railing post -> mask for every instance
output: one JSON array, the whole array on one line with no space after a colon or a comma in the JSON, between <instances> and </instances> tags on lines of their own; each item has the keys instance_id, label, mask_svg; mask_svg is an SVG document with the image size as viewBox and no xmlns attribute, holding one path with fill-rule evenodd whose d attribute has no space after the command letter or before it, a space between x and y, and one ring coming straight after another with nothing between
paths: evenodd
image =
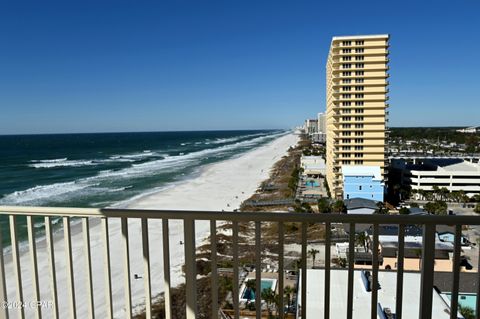
<instances>
[{"instance_id":1,"label":"railing post","mask_svg":"<svg viewBox=\"0 0 480 319\"><path fill-rule=\"evenodd\" d=\"M348 273L347 308L347 319L353 319L353 301L354 279L354 269L355 247L355 224L350 222L349 233L349 240L348 263Z\"/></svg>"},{"instance_id":2,"label":"railing post","mask_svg":"<svg viewBox=\"0 0 480 319\"><path fill-rule=\"evenodd\" d=\"M398 229L398 244L397 267L397 281L396 288L396 306L395 311L396 319L402 319L403 295L403 285L404 263L404 251L405 241L404 237L405 231L405 225L400 224Z\"/></svg>"},{"instance_id":3,"label":"railing post","mask_svg":"<svg viewBox=\"0 0 480 319\"><path fill-rule=\"evenodd\" d=\"M144 268L144 279L145 299L146 319L152 319L152 313L151 286L150 261L149 237L148 224L148 218L141 218L142 238L142 245ZM165 304L165 312L167 308Z\"/></svg>"},{"instance_id":4,"label":"railing post","mask_svg":"<svg viewBox=\"0 0 480 319\"><path fill-rule=\"evenodd\" d=\"M324 319L330 319L330 279L331 257L331 223L326 221L325 226L325 258L324 281L324 290L325 288L324 297Z\"/></svg>"},{"instance_id":5,"label":"railing post","mask_svg":"<svg viewBox=\"0 0 480 319\"><path fill-rule=\"evenodd\" d=\"M59 318L58 302L57 285L56 275L55 258L55 253L53 237L52 230L52 225L50 217L46 216L45 219L45 231L47 247L47 251L49 263L51 296L53 304L52 317L56 319Z\"/></svg>"},{"instance_id":6,"label":"railing post","mask_svg":"<svg viewBox=\"0 0 480 319\"><path fill-rule=\"evenodd\" d=\"M64 237L65 245L66 267L67 274L66 274L68 290L71 315L71 318L74 319L76 318L76 310L75 287L75 280L73 264L73 260L71 238L70 217L66 216L63 219Z\"/></svg>"},{"instance_id":7,"label":"railing post","mask_svg":"<svg viewBox=\"0 0 480 319\"><path fill-rule=\"evenodd\" d=\"M374 223L373 227L373 231L372 260L372 282L371 305L371 319L377 319L378 294L378 267L379 269L378 260L378 251L379 241L378 237L379 233L379 225Z\"/></svg>"},{"instance_id":8,"label":"railing post","mask_svg":"<svg viewBox=\"0 0 480 319\"><path fill-rule=\"evenodd\" d=\"M255 268L256 290L257 292L261 292L261 222L257 221L255 223ZM261 293L255 293L255 299L256 319L261 319L262 314L261 313Z\"/></svg>"},{"instance_id":9,"label":"railing post","mask_svg":"<svg viewBox=\"0 0 480 319\"><path fill-rule=\"evenodd\" d=\"M196 296L197 293L196 288L196 272L195 249L195 219L184 219L185 261L186 294L186 319L195 319L197 311Z\"/></svg>"},{"instance_id":10,"label":"railing post","mask_svg":"<svg viewBox=\"0 0 480 319\"><path fill-rule=\"evenodd\" d=\"M301 318L306 319L307 307L307 250L307 224L303 221L301 228L301 241L302 239L301 256L302 260L301 267Z\"/></svg>"},{"instance_id":11,"label":"railing post","mask_svg":"<svg viewBox=\"0 0 480 319\"><path fill-rule=\"evenodd\" d=\"M90 319L95 319L95 308L93 287L92 270L91 255L90 240L90 236L89 219L90 218L86 217L82 219L82 227L84 248L85 262L86 285L87 289L88 309Z\"/></svg>"},{"instance_id":12,"label":"railing post","mask_svg":"<svg viewBox=\"0 0 480 319\"><path fill-rule=\"evenodd\" d=\"M124 257L123 255L124 269L124 279L125 291L124 289L125 300L126 318L132 318L132 306L131 291L130 268L129 240L128 229L128 218L121 218L121 229L123 241L123 249Z\"/></svg>"},{"instance_id":13,"label":"railing post","mask_svg":"<svg viewBox=\"0 0 480 319\"><path fill-rule=\"evenodd\" d=\"M239 306L239 257L238 259L239 251L239 230L238 221L232 221L232 232L233 238L232 242L233 250L232 248L233 254L233 285L232 283L233 290L232 295L234 311L234 319L238 319L240 315Z\"/></svg>"},{"instance_id":14,"label":"railing post","mask_svg":"<svg viewBox=\"0 0 480 319\"><path fill-rule=\"evenodd\" d=\"M17 289L16 294L17 299L16 301L20 303L24 302L23 297L22 278L21 274L20 255L18 244L17 230L16 225L16 215L9 215L10 224L11 244L12 250L12 254L15 278L16 288ZM18 307L18 318L25 318L24 307Z\"/></svg>"},{"instance_id":15,"label":"railing post","mask_svg":"<svg viewBox=\"0 0 480 319\"><path fill-rule=\"evenodd\" d=\"M36 239L32 216L27 216L27 226L28 236L30 255L31 264L32 280L32 284L34 293L34 297L35 301L40 302L40 293L38 275L37 258ZM37 319L41 319L42 317L41 309L38 303L35 310L35 315ZM3 251L0 246L0 252L3 256Z\"/></svg>"},{"instance_id":16,"label":"railing post","mask_svg":"<svg viewBox=\"0 0 480 319\"><path fill-rule=\"evenodd\" d=\"M211 319L218 319L218 314L219 310L218 303L218 282L217 259L217 248L216 225L216 220L211 220L210 223L211 245L211 280L212 302L212 310Z\"/></svg>"},{"instance_id":17,"label":"railing post","mask_svg":"<svg viewBox=\"0 0 480 319\"><path fill-rule=\"evenodd\" d=\"M1 227L0 228L0 280L0 302L8 301L7 300L7 293L6 289L5 272L4 263L3 248L2 239L3 233ZM7 307L0 307L0 317L3 318L8 319L9 315Z\"/></svg>"},{"instance_id":18,"label":"railing post","mask_svg":"<svg viewBox=\"0 0 480 319\"><path fill-rule=\"evenodd\" d=\"M279 308L280 312L279 317L280 319L284 319L284 226L283 222L278 222L278 241L279 239L278 246L278 274L279 294L280 298L279 299Z\"/></svg>"},{"instance_id":19,"label":"railing post","mask_svg":"<svg viewBox=\"0 0 480 319\"><path fill-rule=\"evenodd\" d=\"M169 232L169 220L164 218L162 221L162 230L163 252L163 264L164 272L163 270L164 278L164 288L165 310L165 319L171 319L172 316L171 311L171 294L170 265L170 255Z\"/></svg>"},{"instance_id":20,"label":"railing post","mask_svg":"<svg viewBox=\"0 0 480 319\"><path fill-rule=\"evenodd\" d=\"M104 259L105 293L105 300L106 314L106 318L113 318L113 301L112 297L111 274L111 267L110 254L109 235L109 231L108 218L104 216L101 221L102 225L103 233Z\"/></svg>"},{"instance_id":21,"label":"railing post","mask_svg":"<svg viewBox=\"0 0 480 319\"><path fill-rule=\"evenodd\" d=\"M421 277L420 306L419 318L426 319L431 319L432 317L433 282L434 278L434 269L435 247L435 224L425 224L423 230L423 243Z\"/></svg>"},{"instance_id":22,"label":"railing post","mask_svg":"<svg viewBox=\"0 0 480 319\"><path fill-rule=\"evenodd\" d=\"M462 234L461 229L461 225L456 225L455 227L454 250L454 254L452 274L453 276L451 299L451 305L450 307L451 311L450 315L451 319L457 319L458 305L459 282L460 278L460 265L461 243L461 238Z\"/></svg>"}]
</instances>

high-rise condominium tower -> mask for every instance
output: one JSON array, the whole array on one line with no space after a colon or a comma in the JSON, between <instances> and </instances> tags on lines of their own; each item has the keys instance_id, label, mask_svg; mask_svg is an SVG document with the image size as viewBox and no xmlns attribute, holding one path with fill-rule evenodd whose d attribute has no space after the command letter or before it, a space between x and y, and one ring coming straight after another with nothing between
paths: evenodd
<instances>
[{"instance_id":1,"label":"high-rise condominium tower","mask_svg":"<svg viewBox=\"0 0 480 319\"><path fill-rule=\"evenodd\" d=\"M333 37L331 44L326 69L327 99L326 103L327 121L327 149L326 153L327 165L327 180L332 196L341 198L343 193L342 165L375 166L380 167L382 175L385 174L385 152L388 91L388 61L389 35L365 35L363 36L347 36Z\"/></svg>"}]
</instances>

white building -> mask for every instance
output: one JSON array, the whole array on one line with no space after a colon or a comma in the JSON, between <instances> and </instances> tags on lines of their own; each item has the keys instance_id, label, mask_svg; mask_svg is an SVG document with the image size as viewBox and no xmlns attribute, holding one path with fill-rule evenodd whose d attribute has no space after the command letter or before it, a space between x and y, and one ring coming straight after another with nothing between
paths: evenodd
<instances>
[{"instance_id":1,"label":"white building","mask_svg":"<svg viewBox=\"0 0 480 319\"><path fill-rule=\"evenodd\" d=\"M325 175L325 168L326 170L325 160L320 156L302 156L301 159L301 164L300 164L304 171L303 174L307 176Z\"/></svg>"},{"instance_id":2,"label":"white building","mask_svg":"<svg viewBox=\"0 0 480 319\"><path fill-rule=\"evenodd\" d=\"M321 133L326 133L326 114L324 113L318 113L318 132Z\"/></svg>"},{"instance_id":3,"label":"white building","mask_svg":"<svg viewBox=\"0 0 480 319\"><path fill-rule=\"evenodd\" d=\"M307 318L324 318L324 296L325 292L324 281L325 274L323 269L307 269L307 308L306 312ZM330 270L330 313L335 318L342 318L346 316L347 308L347 300L348 270ZM378 281L380 285L378 292L378 314L379 318L385 318L382 314L389 311L395 314L396 296L396 284L397 276L396 272L378 271ZM404 272L403 301L403 318L418 318L420 309L420 273L416 273ZM353 318L371 318L371 292L366 289L361 270L354 270L353 307ZM450 318L450 308L447 303L435 289L432 289L433 298L432 303L432 318L439 319L446 319ZM301 303L301 294L298 294L297 308L299 311ZM299 286L298 291L301 291L301 279L299 279ZM456 318L464 318L459 313Z\"/></svg>"},{"instance_id":4,"label":"white building","mask_svg":"<svg viewBox=\"0 0 480 319\"><path fill-rule=\"evenodd\" d=\"M415 164L406 163L404 159L396 159L392 160L392 168L397 169L402 171L402 184L410 185L412 190L417 190L432 191L434 186L447 188L449 192L458 191L464 191L469 196L480 193L480 164L466 161L462 159L436 159L432 158L428 159L417 160Z\"/></svg>"},{"instance_id":5,"label":"white building","mask_svg":"<svg viewBox=\"0 0 480 319\"><path fill-rule=\"evenodd\" d=\"M307 119L304 125L305 133L311 135L318 132L318 120L316 119Z\"/></svg>"},{"instance_id":6,"label":"white building","mask_svg":"<svg viewBox=\"0 0 480 319\"><path fill-rule=\"evenodd\" d=\"M455 130L458 132L463 133L475 133L479 130L475 127L469 127L467 128Z\"/></svg>"}]
</instances>

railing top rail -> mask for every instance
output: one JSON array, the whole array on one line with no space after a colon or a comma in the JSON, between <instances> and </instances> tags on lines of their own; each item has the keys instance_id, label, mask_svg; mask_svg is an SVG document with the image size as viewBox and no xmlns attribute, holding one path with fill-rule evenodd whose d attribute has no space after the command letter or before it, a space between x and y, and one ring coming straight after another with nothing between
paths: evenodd
<instances>
[{"instance_id":1,"label":"railing top rail","mask_svg":"<svg viewBox=\"0 0 480 319\"><path fill-rule=\"evenodd\" d=\"M161 218L184 220L182 219L209 220L250 221L317 222L350 223L381 224L429 224L452 225L480 225L480 216L473 215L469 216L443 215L444 216L424 215L386 215L374 214L370 215L350 214L319 214L297 213L267 212L253 212L209 211L165 210L135 209L103 208L81 208L59 207L36 207L14 206L0 206L0 215L50 216L91 217L116 217L162 219Z\"/></svg>"}]
</instances>

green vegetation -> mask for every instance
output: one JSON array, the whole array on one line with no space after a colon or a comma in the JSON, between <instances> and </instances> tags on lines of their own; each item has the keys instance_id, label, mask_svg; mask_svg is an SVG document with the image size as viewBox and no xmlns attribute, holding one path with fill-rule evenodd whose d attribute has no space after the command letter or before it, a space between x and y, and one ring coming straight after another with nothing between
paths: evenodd
<instances>
[{"instance_id":1,"label":"green vegetation","mask_svg":"<svg viewBox=\"0 0 480 319\"><path fill-rule=\"evenodd\" d=\"M475 311L471 308L467 306L461 306L459 303L458 307L461 314L465 319L474 319L475 317Z\"/></svg>"},{"instance_id":2,"label":"green vegetation","mask_svg":"<svg viewBox=\"0 0 480 319\"><path fill-rule=\"evenodd\" d=\"M347 209L343 201L341 200L336 200L334 204L332 206L332 212L337 213L346 213L347 211Z\"/></svg>"},{"instance_id":3,"label":"green vegetation","mask_svg":"<svg viewBox=\"0 0 480 319\"><path fill-rule=\"evenodd\" d=\"M315 267L315 262L316 256L320 251L316 249L313 248L309 250L308 253L312 258L313 263L313 267Z\"/></svg>"},{"instance_id":4,"label":"green vegetation","mask_svg":"<svg viewBox=\"0 0 480 319\"><path fill-rule=\"evenodd\" d=\"M321 198L318 202L318 206L320 214L321 213L331 213L332 209L331 208L330 200L327 198Z\"/></svg>"},{"instance_id":5,"label":"green vegetation","mask_svg":"<svg viewBox=\"0 0 480 319\"><path fill-rule=\"evenodd\" d=\"M377 209L373 212L376 214L388 214L389 211L388 210L385 206L386 205L382 202L378 202L376 206L377 206Z\"/></svg>"},{"instance_id":6,"label":"green vegetation","mask_svg":"<svg viewBox=\"0 0 480 319\"><path fill-rule=\"evenodd\" d=\"M399 214L405 215L410 214L410 209L406 207L402 207L399 211Z\"/></svg>"},{"instance_id":7,"label":"green vegetation","mask_svg":"<svg viewBox=\"0 0 480 319\"><path fill-rule=\"evenodd\" d=\"M416 148L433 149L437 151L451 151L449 150L443 150L437 142L440 141L446 144L454 143L458 145L465 145L465 149L464 152L469 153L480 152L480 148L479 144L480 140L480 133L472 134L457 132L458 127L409 127L405 128L390 128L390 145L399 145L408 140L413 141L417 141Z\"/></svg>"},{"instance_id":8,"label":"green vegetation","mask_svg":"<svg viewBox=\"0 0 480 319\"><path fill-rule=\"evenodd\" d=\"M426 203L424 206L424 209L428 212L432 214L441 215L446 215L447 213L447 203L443 201L436 201Z\"/></svg>"},{"instance_id":9,"label":"green vegetation","mask_svg":"<svg viewBox=\"0 0 480 319\"><path fill-rule=\"evenodd\" d=\"M480 203L477 203L474 209L474 212L478 214L480 214Z\"/></svg>"}]
</instances>

